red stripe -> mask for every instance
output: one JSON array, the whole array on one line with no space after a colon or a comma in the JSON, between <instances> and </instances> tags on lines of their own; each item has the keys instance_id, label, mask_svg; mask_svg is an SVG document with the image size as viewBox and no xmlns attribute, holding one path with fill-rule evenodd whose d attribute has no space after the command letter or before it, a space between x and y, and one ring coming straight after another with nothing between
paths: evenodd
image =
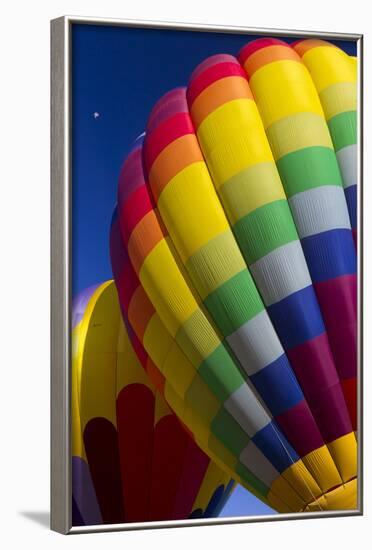
<instances>
[{"instance_id":1,"label":"red stripe","mask_svg":"<svg viewBox=\"0 0 372 550\"><path fill-rule=\"evenodd\" d=\"M132 384L122 389L117 399L117 419L120 459L123 498L125 505L125 522L144 521L148 520L149 511L152 468L152 456L154 425L154 396L149 388L141 384Z\"/></svg>"},{"instance_id":2,"label":"red stripe","mask_svg":"<svg viewBox=\"0 0 372 550\"><path fill-rule=\"evenodd\" d=\"M185 431L181 428L177 419L172 413L160 419L155 428L153 459L150 513L149 520L154 521L168 520L172 518L172 514L184 463L184 459L189 439Z\"/></svg>"},{"instance_id":3,"label":"red stripe","mask_svg":"<svg viewBox=\"0 0 372 550\"><path fill-rule=\"evenodd\" d=\"M123 203L119 203L119 215L121 231L122 236L126 245L132 232L137 225L147 213L154 209L153 207L147 187L144 185L140 187L133 193Z\"/></svg>"},{"instance_id":4,"label":"red stripe","mask_svg":"<svg viewBox=\"0 0 372 550\"><path fill-rule=\"evenodd\" d=\"M145 183L142 166L142 146L130 153L123 165L120 172L118 186L118 201L122 203L138 188Z\"/></svg>"},{"instance_id":5,"label":"red stripe","mask_svg":"<svg viewBox=\"0 0 372 550\"><path fill-rule=\"evenodd\" d=\"M206 454L200 450L194 441L189 440L186 453L184 459L184 468L179 483L178 491L175 500L171 520L183 519L189 516L192 511L194 503L208 467L210 461ZM182 429L181 424L179 429Z\"/></svg>"},{"instance_id":6,"label":"red stripe","mask_svg":"<svg viewBox=\"0 0 372 550\"><path fill-rule=\"evenodd\" d=\"M151 169L152 165L158 156L170 143L186 134L194 134L195 132L191 119L188 113L178 113L167 119L148 134L145 140L143 152L143 156L148 174Z\"/></svg>"},{"instance_id":7,"label":"red stripe","mask_svg":"<svg viewBox=\"0 0 372 550\"><path fill-rule=\"evenodd\" d=\"M117 432L112 423L106 419L101 417L97 417L90 420L85 427L83 437L88 463L102 516L104 523L120 523L125 521L124 508L122 499L121 488L120 462Z\"/></svg>"},{"instance_id":8,"label":"red stripe","mask_svg":"<svg viewBox=\"0 0 372 550\"><path fill-rule=\"evenodd\" d=\"M226 62L224 63L219 63L210 67L201 73L190 82L187 91L187 96L189 107L190 107L201 92L214 82L220 79L232 76L240 76L246 79L246 75L244 71L238 63L239 62Z\"/></svg>"},{"instance_id":9,"label":"red stripe","mask_svg":"<svg viewBox=\"0 0 372 550\"><path fill-rule=\"evenodd\" d=\"M264 38L256 40L249 43L242 48L239 53L238 58L242 66L248 58L250 56L257 51L266 47L271 46L278 45L290 47L287 43L278 39L272 38Z\"/></svg>"}]
</instances>

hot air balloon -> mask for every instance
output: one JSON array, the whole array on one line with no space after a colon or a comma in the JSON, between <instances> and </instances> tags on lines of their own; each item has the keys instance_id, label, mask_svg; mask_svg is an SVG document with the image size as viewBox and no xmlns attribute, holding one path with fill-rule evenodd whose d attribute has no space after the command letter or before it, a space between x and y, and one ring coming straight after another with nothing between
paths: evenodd
<instances>
[{"instance_id":1,"label":"hot air balloon","mask_svg":"<svg viewBox=\"0 0 372 550\"><path fill-rule=\"evenodd\" d=\"M213 517L219 513L234 488L234 481L196 445L193 437L170 410L161 394L150 381L146 373L148 360L144 351L141 356L145 369L140 363L131 343L136 337L127 330L121 317L119 303L114 282L108 281L82 292L75 300L72 313L73 335L72 388L72 474L73 525L87 525ZM159 375L156 380L159 385Z\"/></svg>"},{"instance_id":2,"label":"hot air balloon","mask_svg":"<svg viewBox=\"0 0 372 550\"><path fill-rule=\"evenodd\" d=\"M349 214L340 168L343 164L336 152L313 78L293 47L275 39L263 39L249 43L236 58L222 53L207 59L194 70L187 88L172 89L157 102L149 116L144 137L136 143L123 164L118 185L118 204L111 228L111 261L123 316L139 341L138 352L145 350L151 360L150 379L163 375L163 397L196 439L197 444L232 477L272 507L282 512L356 508L356 259Z\"/></svg>"}]
</instances>

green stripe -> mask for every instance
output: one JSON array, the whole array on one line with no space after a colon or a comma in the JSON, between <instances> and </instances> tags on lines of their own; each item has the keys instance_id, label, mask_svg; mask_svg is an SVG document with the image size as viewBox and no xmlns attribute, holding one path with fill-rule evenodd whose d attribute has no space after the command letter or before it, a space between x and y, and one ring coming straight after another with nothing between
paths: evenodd
<instances>
[{"instance_id":1,"label":"green stripe","mask_svg":"<svg viewBox=\"0 0 372 550\"><path fill-rule=\"evenodd\" d=\"M209 357L202 362L198 370L201 377L220 402L223 403L244 383L245 383L243 378L236 366L232 365L232 358L222 344L216 348Z\"/></svg>"},{"instance_id":2,"label":"green stripe","mask_svg":"<svg viewBox=\"0 0 372 550\"><path fill-rule=\"evenodd\" d=\"M352 145L357 143L357 115L356 111L350 111L341 113L333 117L328 121L328 125L335 150L338 151L346 146Z\"/></svg>"},{"instance_id":3,"label":"green stripe","mask_svg":"<svg viewBox=\"0 0 372 550\"><path fill-rule=\"evenodd\" d=\"M277 165L282 182L288 198L300 192L325 185L337 185L342 186L342 181L336 157L334 150L326 147L308 147L288 154L277 161Z\"/></svg>"},{"instance_id":4,"label":"green stripe","mask_svg":"<svg viewBox=\"0 0 372 550\"><path fill-rule=\"evenodd\" d=\"M248 270L246 268L230 279L213 292L205 299L204 303L222 334L227 337L254 316L264 309L263 304L252 278Z\"/></svg>"},{"instance_id":5,"label":"green stripe","mask_svg":"<svg viewBox=\"0 0 372 550\"><path fill-rule=\"evenodd\" d=\"M296 229L287 200L283 199L265 205L255 210L237 222L233 228L235 236L241 249L246 262L250 265L270 252L283 245L298 239L298 235Z\"/></svg>"},{"instance_id":6,"label":"green stripe","mask_svg":"<svg viewBox=\"0 0 372 550\"><path fill-rule=\"evenodd\" d=\"M249 443L250 439L233 417L223 408L221 408L211 423L211 431L225 446L235 456L239 457L242 451L247 445Z\"/></svg>"},{"instance_id":7,"label":"green stripe","mask_svg":"<svg viewBox=\"0 0 372 550\"><path fill-rule=\"evenodd\" d=\"M254 488L260 495L265 496L268 494L270 489L261 481L248 470L243 464L239 462L235 470L238 475L248 484Z\"/></svg>"}]
</instances>

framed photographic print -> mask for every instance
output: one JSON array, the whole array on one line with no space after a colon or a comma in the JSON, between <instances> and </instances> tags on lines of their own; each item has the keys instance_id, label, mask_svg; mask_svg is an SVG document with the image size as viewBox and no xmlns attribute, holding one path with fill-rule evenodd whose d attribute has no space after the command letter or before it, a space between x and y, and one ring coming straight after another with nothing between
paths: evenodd
<instances>
[{"instance_id":1,"label":"framed photographic print","mask_svg":"<svg viewBox=\"0 0 372 550\"><path fill-rule=\"evenodd\" d=\"M362 166L362 35L320 33L64 17L52 21L52 370L51 529L64 533L362 514L362 371L361 312Z\"/></svg>"}]
</instances>

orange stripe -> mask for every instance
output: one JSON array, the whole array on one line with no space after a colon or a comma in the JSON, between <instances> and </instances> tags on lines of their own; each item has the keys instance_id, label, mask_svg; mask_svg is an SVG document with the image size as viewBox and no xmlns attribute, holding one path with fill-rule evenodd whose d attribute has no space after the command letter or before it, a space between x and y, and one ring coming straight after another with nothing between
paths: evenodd
<instances>
[{"instance_id":1,"label":"orange stripe","mask_svg":"<svg viewBox=\"0 0 372 550\"><path fill-rule=\"evenodd\" d=\"M307 39L309 40L304 40L300 42L293 46L293 48L301 57L309 50L316 47L323 47L327 46L330 47L337 47L332 44L326 41L318 39Z\"/></svg>"},{"instance_id":2,"label":"orange stripe","mask_svg":"<svg viewBox=\"0 0 372 550\"><path fill-rule=\"evenodd\" d=\"M152 166L149 176L149 181L154 198L157 201L163 189L172 178L187 166L192 163L202 161L203 157L199 147L197 139L194 134L187 134L172 142L159 154Z\"/></svg>"},{"instance_id":3,"label":"orange stripe","mask_svg":"<svg viewBox=\"0 0 372 550\"><path fill-rule=\"evenodd\" d=\"M145 369L151 381L157 390L164 396L165 377L162 374L150 357L148 357L146 365L146 369Z\"/></svg>"},{"instance_id":4,"label":"orange stripe","mask_svg":"<svg viewBox=\"0 0 372 550\"><path fill-rule=\"evenodd\" d=\"M166 234L166 230L163 224L155 210L151 210L141 219L132 232L128 244L128 253L132 263L133 267L138 275L144 261L153 248L163 239Z\"/></svg>"},{"instance_id":5,"label":"orange stripe","mask_svg":"<svg viewBox=\"0 0 372 550\"><path fill-rule=\"evenodd\" d=\"M194 124L198 127L205 118L212 112L222 105L232 100L244 98L253 99L253 97L247 81L245 78L237 76L232 76L217 80L206 88L195 100L191 108L191 113Z\"/></svg>"},{"instance_id":6,"label":"orange stripe","mask_svg":"<svg viewBox=\"0 0 372 550\"><path fill-rule=\"evenodd\" d=\"M297 53L291 48L286 46L278 45L273 45L258 50L246 59L244 66L249 78L260 68L265 65L276 61L287 60L292 60L296 61L301 62L301 60Z\"/></svg>"},{"instance_id":7,"label":"orange stripe","mask_svg":"<svg viewBox=\"0 0 372 550\"><path fill-rule=\"evenodd\" d=\"M151 318L152 318L155 312L154 308L143 288L139 285L133 294L128 309L128 318L136 334L142 343L145 331Z\"/></svg>"}]
</instances>

